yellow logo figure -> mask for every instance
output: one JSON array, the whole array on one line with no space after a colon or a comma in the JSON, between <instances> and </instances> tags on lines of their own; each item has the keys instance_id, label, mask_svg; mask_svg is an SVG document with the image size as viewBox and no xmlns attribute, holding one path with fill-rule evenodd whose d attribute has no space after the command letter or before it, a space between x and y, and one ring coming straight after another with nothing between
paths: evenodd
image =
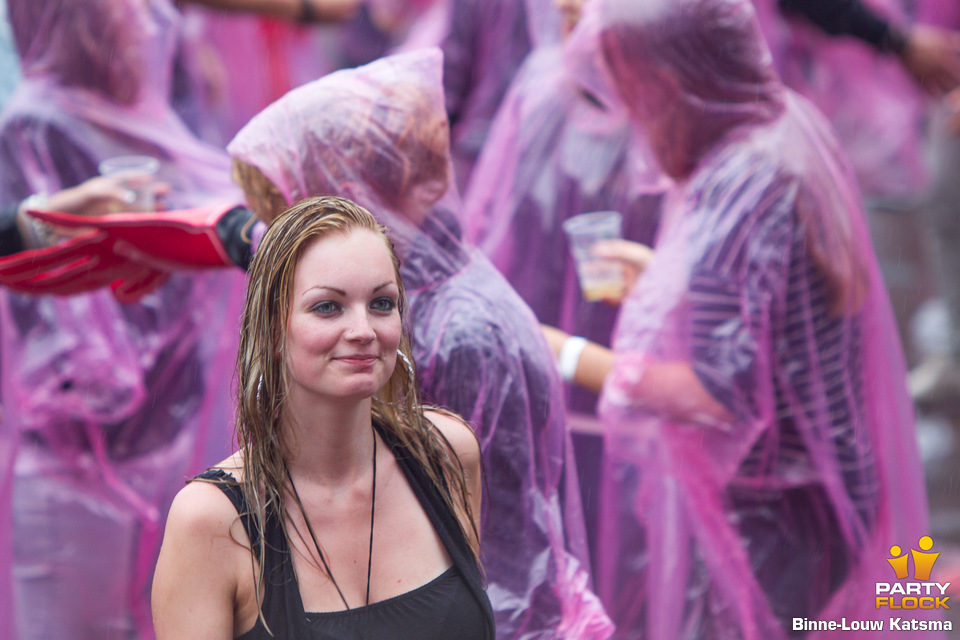
<instances>
[{"instance_id":1,"label":"yellow logo figure","mask_svg":"<svg viewBox=\"0 0 960 640\"><path fill-rule=\"evenodd\" d=\"M897 582L877 582L875 586L875 609L906 610L950 609L949 601L951 596L945 595L951 583L930 582L930 578L933 567L939 556L940 552L931 552L934 542L931 536L922 536L918 541L919 549L911 549L909 555L898 544L891 547L888 562L896 574ZM911 557L913 568L913 581L903 580L909 576L909 566ZM891 618L891 625L902 618Z\"/></svg>"},{"instance_id":2,"label":"yellow logo figure","mask_svg":"<svg viewBox=\"0 0 960 640\"><path fill-rule=\"evenodd\" d=\"M908 577L908 556L905 554L901 555L902 551L901 547L895 545L891 547L890 552L891 556L900 556L898 557L889 558L888 561L895 571L897 579L902 579Z\"/></svg>"},{"instance_id":3,"label":"yellow logo figure","mask_svg":"<svg viewBox=\"0 0 960 640\"><path fill-rule=\"evenodd\" d=\"M921 550L912 549L910 554L913 558L914 572L914 580L928 581L934 564L939 556L939 552L933 553L928 553L933 546L934 542L930 536L922 536L917 543ZM889 550L892 557L887 560L895 571L898 580L908 577L908 555L902 551L901 547L895 545Z\"/></svg>"},{"instance_id":4,"label":"yellow logo figure","mask_svg":"<svg viewBox=\"0 0 960 640\"><path fill-rule=\"evenodd\" d=\"M929 580L933 565L939 556L939 552L935 553L927 553L933 546L933 539L929 536L922 536L918 542L918 546L924 551L910 550L914 561L914 579L924 581Z\"/></svg>"}]
</instances>

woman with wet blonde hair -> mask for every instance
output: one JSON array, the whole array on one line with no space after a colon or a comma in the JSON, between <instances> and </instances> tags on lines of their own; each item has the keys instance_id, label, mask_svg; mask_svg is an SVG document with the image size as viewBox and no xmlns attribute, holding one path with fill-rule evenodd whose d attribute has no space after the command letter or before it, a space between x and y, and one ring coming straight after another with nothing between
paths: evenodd
<instances>
[{"instance_id":1,"label":"woman with wet blonde hair","mask_svg":"<svg viewBox=\"0 0 960 640\"><path fill-rule=\"evenodd\" d=\"M293 91L252 119L227 147L249 205L259 220L270 221L306 196L326 195L347 197L370 210L387 229L400 259L403 285L409 297L409 338L423 399L461 414L479 439L487 476L481 522L484 568L500 637L606 638L612 630L609 619L591 589L582 511L556 365L532 312L486 258L460 241L459 198L452 177L448 126L443 106L441 52L429 49L385 58L362 67L337 72ZM170 231L172 213L147 218L133 215L69 222L98 227L100 236L133 244L146 255L154 255L153 235ZM73 270L72 247L55 260L62 268L41 282L61 282L67 271L77 287L95 285L88 276L98 269ZM183 243L219 235L220 224L182 234ZM30 267L51 264L50 254L30 257ZM264 387L275 392L277 382L264 373ZM251 230L253 247L257 245L261 222ZM243 378L249 403L253 378ZM177 262L163 255L165 265Z\"/></svg>"},{"instance_id":2,"label":"woman with wet blonde hair","mask_svg":"<svg viewBox=\"0 0 960 640\"><path fill-rule=\"evenodd\" d=\"M367 210L340 197L303 200L279 217L267 231L251 267L237 365L238 380L237 453L183 489L172 506L154 585L154 617L158 638L203 637L283 638L340 637L414 638L429 637L493 638L493 620L479 572L477 522L480 494L480 453L476 437L462 421L448 413L423 409L403 327L406 302L397 259L386 233Z\"/></svg>"}]
</instances>

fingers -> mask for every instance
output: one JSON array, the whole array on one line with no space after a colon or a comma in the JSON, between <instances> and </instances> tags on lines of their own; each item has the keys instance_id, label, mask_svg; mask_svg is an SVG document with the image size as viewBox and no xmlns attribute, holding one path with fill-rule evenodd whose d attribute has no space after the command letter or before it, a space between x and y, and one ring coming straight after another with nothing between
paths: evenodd
<instances>
[{"instance_id":1,"label":"fingers","mask_svg":"<svg viewBox=\"0 0 960 640\"><path fill-rule=\"evenodd\" d=\"M604 298L604 302L611 305L618 305L633 287L640 276L646 269L655 254L651 248L643 244L622 239L598 241L591 248L591 255L601 259L616 261L622 266L623 272L624 284L618 295L609 295Z\"/></svg>"},{"instance_id":2,"label":"fingers","mask_svg":"<svg viewBox=\"0 0 960 640\"><path fill-rule=\"evenodd\" d=\"M47 248L21 252L12 256L0 259L0 283L7 284L14 282L38 277L43 273L60 270L74 264L91 260L91 255L109 251L103 244L107 241L106 234L95 232L87 234Z\"/></svg>"},{"instance_id":3,"label":"fingers","mask_svg":"<svg viewBox=\"0 0 960 640\"><path fill-rule=\"evenodd\" d=\"M137 271L122 279L111 284L113 294L118 301L125 304L137 302L144 296L150 293L166 283L171 273L141 266Z\"/></svg>"},{"instance_id":4,"label":"fingers","mask_svg":"<svg viewBox=\"0 0 960 640\"><path fill-rule=\"evenodd\" d=\"M75 261L56 270L37 273L31 277L10 281L3 279L0 282L7 288L21 292L37 295L47 294L62 295L70 295L92 291L106 286L117 277L116 269L105 271L96 269L99 262L98 258L89 256Z\"/></svg>"},{"instance_id":5,"label":"fingers","mask_svg":"<svg viewBox=\"0 0 960 640\"><path fill-rule=\"evenodd\" d=\"M120 287L120 294L116 297L132 300L138 299L164 282L167 276L148 267L131 261L113 251L113 243L104 232L94 232L42 250L23 252L12 257L0 260L0 285L16 291L38 295L44 294L69 295L84 293L108 286Z\"/></svg>"},{"instance_id":6,"label":"fingers","mask_svg":"<svg viewBox=\"0 0 960 640\"><path fill-rule=\"evenodd\" d=\"M628 240L618 239L600 241L591 246L591 255L600 258L617 260L635 268L639 271L643 271L654 255L652 249L646 245Z\"/></svg>"}]
</instances>

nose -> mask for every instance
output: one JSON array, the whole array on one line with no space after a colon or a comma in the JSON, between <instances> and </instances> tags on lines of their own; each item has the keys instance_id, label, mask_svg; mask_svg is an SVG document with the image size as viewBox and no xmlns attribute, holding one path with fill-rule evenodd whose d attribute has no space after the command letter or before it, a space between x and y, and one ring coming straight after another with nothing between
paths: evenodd
<instances>
[{"instance_id":1,"label":"nose","mask_svg":"<svg viewBox=\"0 0 960 640\"><path fill-rule=\"evenodd\" d=\"M352 322L346 333L346 338L351 341L364 343L373 340L375 335L371 319L366 311L361 311L353 315Z\"/></svg>"}]
</instances>

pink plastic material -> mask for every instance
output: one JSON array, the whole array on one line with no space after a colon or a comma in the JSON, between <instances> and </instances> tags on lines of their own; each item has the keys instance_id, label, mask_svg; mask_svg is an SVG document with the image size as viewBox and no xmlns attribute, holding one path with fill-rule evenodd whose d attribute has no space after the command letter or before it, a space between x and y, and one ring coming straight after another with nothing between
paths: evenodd
<instances>
[{"instance_id":1,"label":"pink plastic material","mask_svg":"<svg viewBox=\"0 0 960 640\"><path fill-rule=\"evenodd\" d=\"M444 56L444 81L447 109L450 119L452 155L459 189L465 188L474 164L484 144L488 130L500 103L513 77L530 49L530 38L526 20L525 3L521 0L455 0L452 5L447 33L441 44Z\"/></svg>"},{"instance_id":2,"label":"pink plastic material","mask_svg":"<svg viewBox=\"0 0 960 640\"><path fill-rule=\"evenodd\" d=\"M388 57L355 70L340 71L291 92L253 119L227 147L232 156L256 167L278 187L290 204L308 195L341 194L367 207L389 230L402 264L401 271L410 301L408 321L425 400L453 409L470 422L479 437L484 455L485 483L482 529L483 560L500 638L605 638L610 632L609 621L592 590L584 555L583 523L555 364L532 313L484 257L460 244L457 189L452 185L448 126L443 101L441 52L435 48Z\"/></svg>"},{"instance_id":3,"label":"pink plastic material","mask_svg":"<svg viewBox=\"0 0 960 640\"><path fill-rule=\"evenodd\" d=\"M186 478L228 455L233 414L229 392L243 282L239 275L226 271L216 274L180 275L138 304L121 305L108 290L65 298L0 294L3 420L0 424L0 513L4 514L0 532L0 627L19 625L24 639L79 637L153 637L148 592L168 503ZM160 159L159 178L170 184L169 206L185 207L241 197L231 182L227 155L196 140L168 107L170 63L178 13L164 0L93 0L78 2L10 0L7 4L25 76L0 117L0 206L11 206L32 193L54 191L96 175L98 162L117 155L148 154ZM17 608L11 598L10 541L16 548ZM19 638L13 628L2 627L0 637Z\"/></svg>"},{"instance_id":4,"label":"pink plastic material","mask_svg":"<svg viewBox=\"0 0 960 640\"><path fill-rule=\"evenodd\" d=\"M195 75L207 73L211 82L212 99L210 107L218 117L221 137L225 143L255 114L292 88L317 78L339 67L339 63L324 44L324 31L319 27L248 13L239 13L184 3L184 12L198 33L194 38L193 48L195 53L202 53L205 59L193 59L189 61Z\"/></svg>"},{"instance_id":5,"label":"pink plastic material","mask_svg":"<svg viewBox=\"0 0 960 640\"><path fill-rule=\"evenodd\" d=\"M591 211L614 210L623 214L623 237L650 245L655 237L661 197L668 184L646 150L646 141L632 136L630 124L622 108L602 104L567 71L562 46L549 44L532 52L517 75L498 112L464 198L465 237L479 247L520 294L542 322L608 345L618 308L605 303L584 301L562 223L572 216Z\"/></svg>"},{"instance_id":6,"label":"pink plastic material","mask_svg":"<svg viewBox=\"0 0 960 640\"><path fill-rule=\"evenodd\" d=\"M916 19L919 23L939 26L944 28L953 29L960 28L960 5L950 0L919 0L916 9Z\"/></svg>"},{"instance_id":7,"label":"pink plastic material","mask_svg":"<svg viewBox=\"0 0 960 640\"><path fill-rule=\"evenodd\" d=\"M851 171L824 119L808 102L780 85L749 1L736 0L605 0L589 19L598 21L603 54L637 126L645 126L658 160L680 181L664 210L653 261L623 305L614 340L615 362L600 403L607 434L597 577L599 591L618 627L616 637L656 640L775 640L790 637L794 616L809 620L882 620L885 631L864 637L901 637L888 618L937 618L937 611L895 611L875 608L876 582L897 582L888 560L893 544L907 549L929 533L923 471L918 455L912 406L906 392L903 355ZM806 633L805 638L849 637L850 631Z\"/></svg>"},{"instance_id":8,"label":"pink plastic material","mask_svg":"<svg viewBox=\"0 0 960 640\"><path fill-rule=\"evenodd\" d=\"M916 82L906 73L900 61L893 55L880 53L862 41L849 37L838 37L823 33L802 18L788 19L776 9L776 0L756 0L763 30L773 54L776 67L784 83L813 102L830 122L851 162L862 192L869 199L911 198L922 194L930 179L923 155L922 140L927 101ZM865 4L896 24L907 24L899 3L893 0L876 0Z\"/></svg>"}]
</instances>

